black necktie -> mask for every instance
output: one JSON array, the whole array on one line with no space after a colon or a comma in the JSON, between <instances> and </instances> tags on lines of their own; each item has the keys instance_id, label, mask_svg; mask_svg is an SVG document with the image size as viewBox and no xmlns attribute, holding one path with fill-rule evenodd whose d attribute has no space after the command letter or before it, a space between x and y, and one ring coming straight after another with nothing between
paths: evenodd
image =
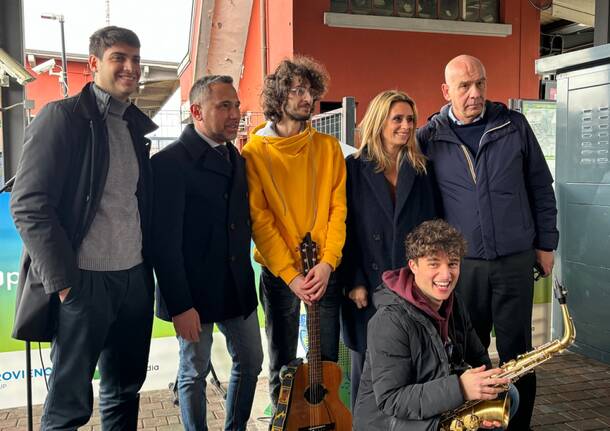
<instances>
[{"instance_id":1,"label":"black necktie","mask_svg":"<svg viewBox=\"0 0 610 431\"><path fill-rule=\"evenodd\" d=\"M226 145L219 145L214 148L230 163L231 163L229 152L229 151Z\"/></svg>"}]
</instances>

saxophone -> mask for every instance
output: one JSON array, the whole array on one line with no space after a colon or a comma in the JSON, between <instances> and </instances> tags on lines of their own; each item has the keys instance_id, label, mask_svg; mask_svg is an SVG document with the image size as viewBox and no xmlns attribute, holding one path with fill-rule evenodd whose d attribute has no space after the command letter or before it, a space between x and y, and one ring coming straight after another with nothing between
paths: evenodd
<instances>
[{"instance_id":1,"label":"saxophone","mask_svg":"<svg viewBox=\"0 0 610 431\"><path fill-rule=\"evenodd\" d=\"M563 335L561 339L553 340L502 365L502 372L496 377L509 378L513 382L529 372L534 368L549 360L554 355L561 352L571 345L575 339L575 328L566 304L567 290L560 285L558 281L554 281L554 293L561 307L563 324ZM440 431L476 431L484 420L499 421L504 429L508 426L510 406L510 400L508 396L503 399L489 400L485 401L481 400L468 401L461 406L442 415L440 425Z\"/></svg>"}]
</instances>

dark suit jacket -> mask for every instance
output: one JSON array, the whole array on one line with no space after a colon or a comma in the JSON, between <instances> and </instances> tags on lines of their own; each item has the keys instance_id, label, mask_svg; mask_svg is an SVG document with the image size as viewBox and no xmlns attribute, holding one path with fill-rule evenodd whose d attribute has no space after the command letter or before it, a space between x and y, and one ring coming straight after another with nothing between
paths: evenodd
<instances>
[{"instance_id":1,"label":"dark suit jacket","mask_svg":"<svg viewBox=\"0 0 610 431\"><path fill-rule=\"evenodd\" d=\"M55 333L59 299L56 292L80 284L80 273L77 263L77 252L97 213L106 183L109 161L108 135L105 121L100 114L95 95L90 82L77 95L47 104L25 131L23 150L11 196L11 213L24 244L21 262L13 335L15 339L31 341L51 341ZM149 160L150 140L144 137L158 127L134 105L129 105L123 118L127 121L139 167L139 177L136 193L142 233L144 260L149 263L150 218L152 201L151 177Z\"/></svg>"},{"instance_id":2,"label":"dark suit jacket","mask_svg":"<svg viewBox=\"0 0 610 431\"><path fill-rule=\"evenodd\" d=\"M366 326L375 309L372 299L372 293L381 282L382 273L387 270L403 267L406 263L404 242L408 233L423 221L435 218L440 214L439 208L440 200L431 166L427 165L428 175L418 175L408 162L403 162L398 173L395 208L391 195L389 185L382 172L376 173L374 163L367 160L365 155L358 158L351 155L346 158L347 174L347 234L342 263L339 272L347 291L342 306L342 330L344 342L350 349L362 352L366 351ZM350 290L357 285L364 285L369 292L368 306L360 311L347 296Z\"/></svg>"},{"instance_id":3,"label":"dark suit jacket","mask_svg":"<svg viewBox=\"0 0 610 431\"><path fill-rule=\"evenodd\" d=\"M157 300L157 315L166 321L192 307L197 310L203 323L217 322L238 316L247 316L256 308L257 302L250 256L251 232L247 186L244 161L232 144L227 143L232 163L228 163L219 152L215 150L197 134L192 125L188 125L177 140L152 157L154 191L153 238L153 262L158 283Z\"/></svg>"}]
</instances>

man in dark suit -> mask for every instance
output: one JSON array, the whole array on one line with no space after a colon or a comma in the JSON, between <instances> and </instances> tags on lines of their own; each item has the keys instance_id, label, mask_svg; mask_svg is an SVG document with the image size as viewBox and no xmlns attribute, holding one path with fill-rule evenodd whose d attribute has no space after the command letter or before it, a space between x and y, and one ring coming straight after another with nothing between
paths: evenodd
<instances>
[{"instance_id":1,"label":"man in dark suit","mask_svg":"<svg viewBox=\"0 0 610 431\"><path fill-rule=\"evenodd\" d=\"M240 118L239 101L230 76L211 75L201 78L194 83L189 95L193 124L187 126L178 140L155 155L152 159L155 197L153 220L153 260L160 290L158 310L159 318L173 321L180 347L180 363L178 375L178 393L183 423L186 430L207 430L206 419L205 378L209 372L213 325L217 325L226 338L233 364L226 402L225 430L245 430L250 413L258 375L261 370L263 356L256 310L257 302L250 253L251 231L244 161L230 141L236 138Z\"/></svg>"}]
</instances>

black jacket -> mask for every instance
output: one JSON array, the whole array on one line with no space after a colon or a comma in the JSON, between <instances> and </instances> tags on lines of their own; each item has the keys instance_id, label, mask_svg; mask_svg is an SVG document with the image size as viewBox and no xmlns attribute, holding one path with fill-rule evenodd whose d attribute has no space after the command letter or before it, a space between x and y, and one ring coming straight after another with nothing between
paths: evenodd
<instances>
[{"instance_id":1,"label":"black jacket","mask_svg":"<svg viewBox=\"0 0 610 431\"><path fill-rule=\"evenodd\" d=\"M443 200L444 218L463 233L468 243L473 244L474 235L482 235L483 251L478 253L471 246L467 253L467 257L491 260L500 257L536 248L550 251L556 249L559 235L556 226L556 202L552 185L553 180L543 154L531 128L522 114L508 109L502 104L487 101L486 106L487 125L475 158L465 147L451 128L448 114L449 104L431 118L427 125L419 130L417 135L423 150L435 166L436 176Z\"/></svg>"},{"instance_id":2,"label":"black jacket","mask_svg":"<svg viewBox=\"0 0 610 431\"><path fill-rule=\"evenodd\" d=\"M366 324L375 311L372 295L373 289L381 283L381 276L384 271L403 267L406 263L404 242L408 233L423 221L435 218L440 212L440 199L434 179L433 167L428 163L427 174L417 174L409 162L402 163L398 174L396 194L396 211L393 204L388 183L382 172L375 172L375 164L367 159L365 154L357 159L351 154L346 160L347 172L347 204L348 210L346 222L347 232L342 261L339 271L346 289L346 295L342 304L342 331L344 343L351 349L361 352L366 351ZM359 310L347 296L350 290L357 285L364 285L369 291L368 307Z\"/></svg>"},{"instance_id":3,"label":"black jacket","mask_svg":"<svg viewBox=\"0 0 610 431\"><path fill-rule=\"evenodd\" d=\"M353 425L355 431L424 431L438 431L440 414L458 407L465 402L460 386L458 374L451 374L450 362L438 331L430 319L420 310L382 284L375 293L375 300L378 310L369 322L367 353L354 413ZM456 355L473 367L482 365L491 366L488 355L471 325L468 315L463 304L456 294L449 323L449 335L453 343L454 354L452 362L456 362Z\"/></svg>"},{"instance_id":4,"label":"black jacket","mask_svg":"<svg viewBox=\"0 0 610 431\"><path fill-rule=\"evenodd\" d=\"M153 231L153 260L158 282L157 313L160 318L166 320L193 307L197 310L203 323L217 322L238 316L248 316L256 307L257 301L250 255L251 245L251 232L247 185L244 161L232 144L227 143L231 159L231 164L198 135L191 124L185 128L178 140L152 157L155 197Z\"/></svg>"},{"instance_id":5,"label":"black jacket","mask_svg":"<svg viewBox=\"0 0 610 431\"><path fill-rule=\"evenodd\" d=\"M24 251L21 263L13 338L34 341L50 341L53 333L53 307L47 307L48 303L59 304L55 292L78 285L80 278L76 254L95 216L104 190L109 162L109 153L107 129L100 113L90 82L75 96L48 104L39 113L25 132L25 141L11 196L11 213L24 244ZM149 157L150 141L144 136L158 127L133 104L125 112L140 170L137 193L143 239L143 253L146 262L148 257L150 218L152 195Z\"/></svg>"}]
</instances>

